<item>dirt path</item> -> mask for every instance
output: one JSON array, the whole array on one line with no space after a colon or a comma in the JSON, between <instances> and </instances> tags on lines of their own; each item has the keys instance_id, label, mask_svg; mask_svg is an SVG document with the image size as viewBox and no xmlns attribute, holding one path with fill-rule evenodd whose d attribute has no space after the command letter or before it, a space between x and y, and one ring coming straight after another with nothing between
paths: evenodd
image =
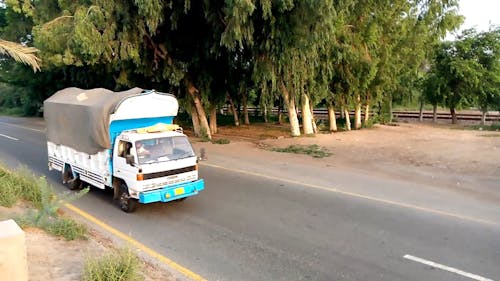
<instances>
[{"instance_id":1,"label":"dirt path","mask_svg":"<svg viewBox=\"0 0 500 281\"><path fill-rule=\"evenodd\" d=\"M358 170L395 178L399 178L451 188L457 188L469 191L490 194L500 198L500 132L492 132L476 130L464 130L446 125L440 125L409 123L398 123L397 126L376 125L371 129L347 132L341 132L330 134L319 134L313 137L303 137L293 138L287 137L286 129L273 125L267 127L255 126L237 128L233 127L222 128L216 138L227 138L233 142L226 149L238 151L244 159L255 157L254 153L245 154L245 147L250 141L257 147L268 149L272 147L286 147L290 145L318 145L333 153L329 158L315 159L311 157L300 157L301 162L306 162L310 165L329 165L333 167ZM280 157L275 154L271 157Z\"/></svg>"}]
</instances>

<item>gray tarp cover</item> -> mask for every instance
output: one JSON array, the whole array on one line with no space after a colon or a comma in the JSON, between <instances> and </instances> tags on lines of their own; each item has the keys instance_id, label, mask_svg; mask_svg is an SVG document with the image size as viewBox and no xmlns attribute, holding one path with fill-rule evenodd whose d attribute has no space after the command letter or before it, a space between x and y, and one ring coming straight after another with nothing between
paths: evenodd
<instances>
[{"instance_id":1,"label":"gray tarp cover","mask_svg":"<svg viewBox=\"0 0 500 281\"><path fill-rule=\"evenodd\" d=\"M58 144L68 146L78 151L94 154L105 149L111 148L109 132L109 127L110 115L118 104L126 97L137 95L143 91L139 88L134 88L127 91L119 92L115 92L102 88L90 89L86 90L73 87L60 90L44 101L44 116L46 123L48 141Z\"/></svg>"}]
</instances>

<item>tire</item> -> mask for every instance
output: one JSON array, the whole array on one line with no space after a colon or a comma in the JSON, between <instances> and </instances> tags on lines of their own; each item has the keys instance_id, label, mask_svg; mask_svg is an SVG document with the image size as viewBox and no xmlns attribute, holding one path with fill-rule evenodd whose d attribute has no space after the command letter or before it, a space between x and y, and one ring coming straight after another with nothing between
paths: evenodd
<instances>
[{"instance_id":1,"label":"tire","mask_svg":"<svg viewBox=\"0 0 500 281\"><path fill-rule=\"evenodd\" d=\"M138 202L136 199L130 197L126 184L122 183L120 186L120 194L118 199L119 201L119 205L121 210L127 213L131 213L136 209Z\"/></svg>"},{"instance_id":2,"label":"tire","mask_svg":"<svg viewBox=\"0 0 500 281\"><path fill-rule=\"evenodd\" d=\"M63 182L69 179L71 180L65 184L68 189L71 190L81 190L83 187L83 182L78 178L72 179L70 178L73 178L73 175L70 167L64 170L66 171L63 174Z\"/></svg>"},{"instance_id":3,"label":"tire","mask_svg":"<svg viewBox=\"0 0 500 281\"><path fill-rule=\"evenodd\" d=\"M69 183L68 188L71 190L79 190L83 189L83 182L79 179L81 178L77 178L75 179Z\"/></svg>"}]
</instances>

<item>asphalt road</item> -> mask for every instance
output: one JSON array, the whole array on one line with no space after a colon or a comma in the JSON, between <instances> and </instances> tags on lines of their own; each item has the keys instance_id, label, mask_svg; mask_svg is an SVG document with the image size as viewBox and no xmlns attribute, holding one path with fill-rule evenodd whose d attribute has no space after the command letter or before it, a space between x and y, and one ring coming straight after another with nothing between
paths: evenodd
<instances>
[{"instance_id":1,"label":"asphalt road","mask_svg":"<svg viewBox=\"0 0 500 281\"><path fill-rule=\"evenodd\" d=\"M486 223L427 211L422 209L399 206L348 194L313 188L298 182L230 171L209 165L202 165L200 175L206 182L206 191L183 202L140 206L134 214L124 214L112 201L112 194L95 189L73 204L87 212L209 280L484 280L500 280L500 216L500 206L486 202L490 216ZM0 160L9 166L25 165L37 173L45 175L60 191L65 189L59 182L60 175L47 169L46 148L42 122L35 120L0 117ZM373 182L390 186L394 182L373 178ZM445 203L447 199L436 196L435 201ZM474 201L478 208L482 208L481 201Z\"/></svg>"}]
</instances>

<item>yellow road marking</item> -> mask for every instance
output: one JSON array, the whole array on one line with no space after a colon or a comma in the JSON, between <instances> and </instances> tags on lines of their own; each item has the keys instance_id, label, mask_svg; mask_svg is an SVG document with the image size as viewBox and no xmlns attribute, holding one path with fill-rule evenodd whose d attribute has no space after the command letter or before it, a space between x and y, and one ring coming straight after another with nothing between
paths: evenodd
<instances>
[{"instance_id":1,"label":"yellow road marking","mask_svg":"<svg viewBox=\"0 0 500 281\"><path fill-rule=\"evenodd\" d=\"M484 224L496 226L500 226L500 223L493 221L486 220L482 219L448 212L415 205L404 203L394 201L370 196L352 192L344 191L338 189L333 187L328 187L281 178L258 173L229 168L213 164L204 163L200 163L200 164L211 167L244 174L260 177L293 184L301 185L312 188L344 195L354 197L386 204L426 212L459 219Z\"/></svg>"},{"instance_id":2,"label":"yellow road marking","mask_svg":"<svg viewBox=\"0 0 500 281\"><path fill-rule=\"evenodd\" d=\"M187 277L193 280L200 281L206 281L206 279L201 276L182 266L170 259L164 256L127 235L112 227L93 216L75 206L71 204L66 204L65 207L91 222L99 226L110 233L118 237L132 245L141 250L150 256L182 273Z\"/></svg>"}]
</instances>

